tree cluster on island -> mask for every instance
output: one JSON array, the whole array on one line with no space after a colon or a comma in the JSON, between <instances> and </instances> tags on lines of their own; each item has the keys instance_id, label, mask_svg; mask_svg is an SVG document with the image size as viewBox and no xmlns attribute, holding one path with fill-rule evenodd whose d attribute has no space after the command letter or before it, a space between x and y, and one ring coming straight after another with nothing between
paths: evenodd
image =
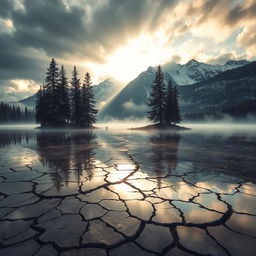
<instances>
[{"instance_id":1,"label":"tree cluster on island","mask_svg":"<svg viewBox=\"0 0 256 256\"><path fill-rule=\"evenodd\" d=\"M24 109L22 109L18 106L16 106L1 102L0 105L0 123L29 123L34 122L34 116L35 114L33 110L29 110L26 106Z\"/></svg>"},{"instance_id":2,"label":"tree cluster on island","mask_svg":"<svg viewBox=\"0 0 256 256\"><path fill-rule=\"evenodd\" d=\"M159 127L175 127L177 123L181 121L178 98L180 96L175 85L174 87L171 80L168 81L167 87L164 80L164 75L162 71L160 66L158 66L155 75L154 82L153 80L151 91L148 99L148 103L149 108L148 115L148 119L158 124Z\"/></svg>"},{"instance_id":3,"label":"tree cluster on island","mask_svg":"<svg viewBox=\"0 0 256 256\"><path fill-rule=\"evenodd\" d=\"M54 59L52 60L46 74L45 83L40 88L37 94L35 113L36 122L40 123L41 127L57 127L92 128L94 123L96 122L96 115L98 111L95 106L96 102L95 102L93 89L90 74L86 72L82 86L79 78L79 74L75 65L72 74L72 78L69 84L63 64L59 71L58 65Z\"/></svg>"}]
</instances>

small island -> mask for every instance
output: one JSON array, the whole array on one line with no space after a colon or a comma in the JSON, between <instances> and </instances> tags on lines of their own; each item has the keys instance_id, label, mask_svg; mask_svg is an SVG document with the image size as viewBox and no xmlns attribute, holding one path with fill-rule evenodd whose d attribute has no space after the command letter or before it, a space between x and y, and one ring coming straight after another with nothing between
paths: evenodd
<instances>
[{"instance_id":1,"label":"small island","mask_svg":"<svg viewBox=\"0 0 256 256\"><path fill-rule=\"evenodd\" d=\"M158 66L155 75L154 82L153 80L151 91L148 100L147 104L150 110L147 112L149 120L154 122L154 123L143 127L131 128L128 130L176 130L174 131L181 130L186 130L189 128L182 127L176 124L180 123L181 119L179 107L179 94L177 88L173 84L171 80L168 81L168 85L166 89L164 79L164 75L161 69L161 66Z\"/></svg>"},{"instance_id":2,"label":"small island","mask_svg":"<svg viewBox=\"0 0 256 256\"><path fill-rule=\"evenodd\" d=\"M95 103L93 88L90 75L87 71L82 86L78 76L78 72L75 65L72 74L72 78L69 86L64 67L62 64L60 71L56 62L53 58L46 73L45 84L42 85L37 93L37 97L35 111L35 116L36 122L40 124L40 129L64 128L81 129L79 128L92 129L96 129L93 125L96 121L96 115L98 111L95 106L96 102Z\"/></svg>"},{"instance_id":3,"label":"small island","mask_svg":"<svg viewBox=\"0 0 256 256\"><path fill-rule=\"evenodd\" d=\"M149 130L147 131L154 130L166 130L166 131L170 130L174 131L189 130L190 128L183 127L175 124L169 124L171 125L167 124L169 125L157 123L156 124L152 124L142 127L129 128L129 130Z\"/></svg>"}]
</instances>

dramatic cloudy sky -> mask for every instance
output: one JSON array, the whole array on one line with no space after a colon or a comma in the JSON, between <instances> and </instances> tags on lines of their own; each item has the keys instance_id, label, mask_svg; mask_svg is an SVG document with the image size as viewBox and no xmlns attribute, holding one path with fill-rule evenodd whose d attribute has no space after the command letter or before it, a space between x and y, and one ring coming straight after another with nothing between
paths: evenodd
<instances>
[{"instance_id":1,"label":"dramatic cloudy sky","mask_svg":"<svg viewBox=\"0 0 256 256\"><path fill-rule=\"evenodd\" d=\"M32 94L43 81L45 71L51 58L55 57L59 64L64 64L69 74L73 64L77 65L81 75L86 71L91 72L96 82L111 76L124 82L129 81L149 66L170 61L185 63L191 58L210 63L223 63L228 59L238 59L242 58L255 59L256 51L256 0L136 0L0 0L0 98L5 99L12 94L22 97Z\"/></svg>"}]
</instances>

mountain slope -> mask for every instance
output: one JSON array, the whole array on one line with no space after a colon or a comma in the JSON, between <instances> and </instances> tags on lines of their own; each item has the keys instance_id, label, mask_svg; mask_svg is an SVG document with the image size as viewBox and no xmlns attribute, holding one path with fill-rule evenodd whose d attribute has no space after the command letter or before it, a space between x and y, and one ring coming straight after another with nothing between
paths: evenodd
<instances>
[{"instance_id":1,"label":"mountain slope","mask_svg":"<svg viewBox=\"0 0 256 256\"><path fill-rule=\"evenodd\" d=\"M109 78L100 83L93 86L94 90L95 98L97 105L97 106L99 109L103 107L106 103L108 101L115 95L119 92L120 92L123 87L121 82L118 81L112 78Z\"/></svg>"},{"instance_id":2,"label":"mountain slope","mask_svg":"<svg viewBox=\"0 0 256 256\"><path fill-rule=\"evenodd\" d=\"M198 82L214 77L219 74L225 71L233 69L250 63L249 61L245 60L231 60L227 61L224 65L213 65L200 62L197 61L193 59L187 63L183 65L174 63L165 64L163 67L163 70L171 75L176 82L177 84L182 85L192 84Z\"/></svg>"},{"instance_id":3,"label":"mountain slope","mask_svg":"<svg viewBox=\"0 0 256 256\"><path fill-rule=\"evenodd\" d=\"M114 118L119 119L123 119L129 117L134 117L138 118L140 117L144 117L147 110L146 99L148 98L151 87L152 82L155 76L155 68L149 67L146 71L142 72L137 78L132 81L115 97L111 101L108 105L106 105L99 114L99 119L106 120ZM164 75L165 81L173 80L169 73L165 72Z\"/></svg>"},{"instance_id":4,"label":"mountain slope","mask_svg":"<svg viewBox=\"0 0 256 256\"><path fill-rule=\"evenodd\" d=\"M23 103L25 105L29 107L34 108L36 100L36 94L35 94L31 96L26 98L19 101L19 103Z\"/></svg>"},{"instance_id":5,"label":"mountain slope","mask_svg":"<svg viewBox=\"0 0 256 256\"><path fill-rule=\"evenodd\" d=\"M181 109L184 114L193 114L201 112L217 112L226 109L234 108L236 106L245 104L247 102L256 101L256 61L249 64L232 70L226 71L220 74L215 77L195 84L183 86L179 87Z\"/></svg>"}]
</instances>

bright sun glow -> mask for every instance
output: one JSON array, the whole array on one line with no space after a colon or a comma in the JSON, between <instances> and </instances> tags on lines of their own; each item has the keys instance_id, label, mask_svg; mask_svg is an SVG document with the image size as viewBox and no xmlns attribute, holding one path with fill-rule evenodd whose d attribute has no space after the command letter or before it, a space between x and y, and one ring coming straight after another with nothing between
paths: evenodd
<instances>
[{"instance_id":1,"label":"bright sun glow","mask_svg":"<svg viewBox=\"0 0 256 256\"><path fill-rule=\"evenodd\" d=\"M107 59L106 64L102 65L103 64L85 63L83 64L85 65L89 64L95 72L96 75L99 74L102 76L106 75L113 77L118 80L124 82L128 82L136 77L142 70L146 70L150 66L154 66L163 63L169 56L168 52L169 50L166 46L166 38L163 33L158 33L153 36L146 35L140 36L140 37L129 41L126 46L119 48L111 55Z\"/></svg>"}]
</instances>

